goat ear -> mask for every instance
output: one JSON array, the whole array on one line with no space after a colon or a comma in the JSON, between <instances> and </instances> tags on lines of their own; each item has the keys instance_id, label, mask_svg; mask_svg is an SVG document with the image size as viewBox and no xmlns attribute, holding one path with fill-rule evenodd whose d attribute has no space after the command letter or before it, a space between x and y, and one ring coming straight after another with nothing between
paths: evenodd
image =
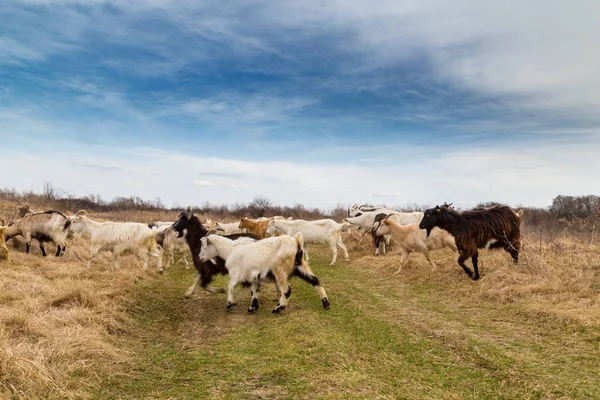
<instances>
[{"instance_id":1,"label":"goat ear","mask_svg":"<svg viewBox=\"0 0 600 400\"><path fill-rule=\"evenodd\" d=\"M439 205L436 205L436 209L435 207L436 212L440 212L441 209Z\"/></svg>"},{"instance_id":2,"label":"goat ear","mask_svg":"<svg viewBox=\"0 0 600 400\"><path fill-rule=\"evenodd\" d=\"M186 210L186 215L187 219L191 219L191 218L193 215L193 211L192 211L190 206L188 206L188 208Z\"/></svg>"}]
</instances>

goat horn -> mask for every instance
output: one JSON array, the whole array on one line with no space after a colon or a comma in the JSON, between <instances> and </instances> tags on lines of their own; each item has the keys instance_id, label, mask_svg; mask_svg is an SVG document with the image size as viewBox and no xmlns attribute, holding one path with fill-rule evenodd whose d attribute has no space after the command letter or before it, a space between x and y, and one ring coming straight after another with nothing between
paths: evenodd
<instances>
[{"instance_id":1,"label":"goat horn","mask_svg":"<svg viewBox=\"0 0 600 400\"><path fill-rule=\"evenodd\" d=\"M76 214L76 216L86 215L88 214L86 210L79 210Z\"/></svg>"}]
</instances>

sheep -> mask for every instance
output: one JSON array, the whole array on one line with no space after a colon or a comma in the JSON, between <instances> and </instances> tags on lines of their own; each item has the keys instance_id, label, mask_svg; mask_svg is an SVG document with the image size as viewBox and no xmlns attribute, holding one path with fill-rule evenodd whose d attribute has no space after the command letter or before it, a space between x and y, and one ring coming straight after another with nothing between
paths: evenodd
<instances>
[{"instance_id":1,"label":"sheep","mask_svg":"<svg viewBox=\"0 0 600 400\"><path fill-rule=\"evenodd\" d=\"M378 227L375 225L376 219L379 220L388 215L394 215L393 219L403 225L420 222L423 216L423 212L417 212L403 213L387 209L379 209L375 211L369 211L356 214L356 216L345 218L345 221L362 229L365 233L370 232L372 233L376 250L375 254L376 256L380 254L379 248L382 247L383 254L385 254L386 248L385 250L386 243L389 244L389 236L384 236L386 241L380 241L373 235L373 231Z\"/></svg>"},{"instance_id":2,"label":"sheep","mask_svg":"<svg viewBox=\"0 0 600 400\"><path fill-rule=\"evenodd\" d=\"M458 263L470 278L477 281L480 277L478 266L478 248L502 248L510 254L513 259L514 265L518 263L521 235L520 229L522 210L516 212L507 206L501 205L488 208L468 211L457 212L447 204L440 206L426 210L419 227L426 230L428 237L434 227L438 227L447 231L454 236L459 253ZM465 261L471 257L473 265L473 272L465 265Z\"/></svg>"},{"instance_id":3,"label":"sheep","mask_svg":"<svg viewBox=\"0 0 600 400\"><path fill-rule=\"evenodd\" d=\"M225 291L221 288L215 288L209 285L212 280L214 275L221 274L223 275L228 273L223 259L217 258L208 262L200 262L199 255L201 248L201 239L208 234L208 231L189 207L186 211L179 214L171 229L176 230L181 238L185 235L185 239L192 254L192 260L197 271L193 284L185 292L184 297L189 298L194 294L198 286L201 285L203 289L213 293L224 293ZM244 238L249 238L252 240L258 240L257 236L248 233L228 235L227 237L233 240Z\"/></svg>"},{"instance_id":4,"label":"sheep","mask_svg":"<svg viewBox=\"0 0 600 400\"><path fill-rule=\"evenodd\" d=\"M433 269L437 266L431 259L428 252L448 247L457 252L456 243L451 234L446 231L437 228L432 231L431 235L427 236L425 231L419 228L418 224L413 224L403 225L392 219L393 214L382 220L375 232L377 236L390 235L398 245L402 253L402 257L399 268L394 274L395 275L400 273L411 252L418 252L423 253Z\"/></svg>"},{"instance_id":5,"label":"sheep","mask_svg":"<svg viewBox=\"0 0 600 400\"><path fill-rule=\"evenodd\" d=\"M269 222L266 231L267 235L272 235L278 232L282 232L290 236L294 236L298 232L302 233L304 243L327 243L333 254L333 258L330 265L334 265L337 259L337 247L340 247L344 253L344 258L348 263L349 259L347 248L342 241L341 232L347 229L348 225L346 222L341 224L331 219L323 219L314 221L296 220L291 221L285 220L274 220ZM304 247L303 249L307 262L309 259L308 253Z\"/></svg>"},{"instance_id":6,"label":"sheep","mask_svg":"<svg viewBox=\"0 0 600 400\"><path fill-rule=\"evenodd\" d=\"M64 227L77 234L87 233L91 238L91 255L86 265L90 267L93 260L100 251L107 250L112 252L115 268L119 268L118 258L120 254L126 251L131 252L143 260L143 266L144 270L148 270L148 256L156 257L157 261L157 271L162 274L163 270L162 264L161 255L154 237L156 232L149 228L146 224L131 222L98 222L89 218L86 211L80 210L75 216L69 217Z\"/></svg>"},{"instance_id":7,"label":"sheep","mask_svg":"<svg viewBox=\"0 0 600 400\"><path fill-rule=\"evenodd\" d=\"M44 242L53 242L57 244L57 251L55 256L61 256L66 251L66 241L68 233L64 226L68 219L65 215L57 211L51 210L45 212L25 214L22 218L9 224L5 233L5 239L8 240L16 236L24 236L26 243L26 253L29 253L32 239L36 239L39 243L42 256L46 256Z\"/></svg>"},{"instance_id":8,"label":"sheep","mask_svg":"<svg viewBox=\"0 0 600 400\"><path fill-rule=\"evenodd\" d=\"M314 286L321 299L324 310L330 308L330 303L324 288L320 285L319 281L303 258L303 240L302 235L299 231L294 237L284 235L265 239L254 242L235 245L234 241L218 235L208 235L202 239L202 248L200 254L200 261L206 261L218 257L226 260L225 264L230 276L230 282L228 286L228 296L226 309L230 310L235 304L233 290L238 283L251 285L252 302L247 312L252 313L258 309L258 293L261 282L270 276L274 279L280 295L278 304L271 312L278 313L285 309L287 305L287 300L291 294L291 289L287 280L293 276L297 276Z\"/></svg>"},{"instance_id":9,"label":"sheep","mask_svg":"<svg viewBox=\"0 0 600 400\"><path fill-rule=\"evenodd\" d=\"M5 239L4 235L8 227L4 226L0 226L0 260L5 260L9 262L11 262L9 251L6 245ZM2 221L2 225L4 225L4 221Z\"/></svg>"},{"instance_id":10,"label":"sheep","mask_svg":"<svg viewBox=\"0 0 600 400\"><path fill-rule=\"evenodd\" d=\"M239 233L245 233L246 229L240 229L239 226L239 222L227 223L221 223L217 222L215 225L215 230L219 233L225 235L227 235Z\"/></svg>"},{"instance_id":11,"label":"sheep","mask_svg":"<svg viewBox=\"0 0 600 400\"><path fill-rule=\"evenodd\" d=\"M172 262L174 264L174 254L178 253L185 264L186 269L190 268L187 258L187 254L189 250L185 236L179 237L178 232L173 230L170 226L174 223L172 221L168 226L162 225L163 226L156 225L153 230L157 231L155 238L156 243L162 248L164 253L167 257L167 263L165 268L169 268Z\"/></svg>"},{"instance_id":12,"label":"sheep","mask_svg":"<svg viewBox=\"0 0 600 400\"><path fill-rule=\"evenodd\" d=\"M264 239L267 235L266 231L269 223L272 219L272 218L265 219L260 221L255 221L245 217L240 220L238 227L242 230L244 228L251 232L257 236L261 239Z\"/></svg>"}]
</instances>

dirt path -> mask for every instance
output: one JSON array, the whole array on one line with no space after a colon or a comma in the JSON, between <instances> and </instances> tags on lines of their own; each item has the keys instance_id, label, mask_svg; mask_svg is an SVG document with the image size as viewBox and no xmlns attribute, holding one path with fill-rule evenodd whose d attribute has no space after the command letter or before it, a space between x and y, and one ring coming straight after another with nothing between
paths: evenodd
<instances>
[{"instance_id":1,"label":"dirt path","mask_svg":"<svg viewBox=\"0 0 600 400\"><path fill-rule=\"evenodd\" d=\"M118 338L118 344L133 353L133 361L122 373L107 379L95 398L233 398L478 398L600 398L600 337L596 327L557 321L542 314L535 314L521 302L501 303L481 294L478 286L457 269L448 265L433 272L417 256L399 278L391 278L398 257L378 258L366 257L347 265L328 266L326 252L312 251L313 267L327 289L332 302L332 310L324 311L314 290L297 279L292 281L293 290L290 305L282 315L271 315L274 292L269 284L261 294L261 308L257 315L246 315L247 292L243 295L239 306L231 312L224 312L225 296L203 293L187 301L181 297L193 274L174 267L160 279L148 282L131 293L130 312L136 323ZM223 278L216 283L224 288L227 280Z\"/></svg>"}]
</instances>

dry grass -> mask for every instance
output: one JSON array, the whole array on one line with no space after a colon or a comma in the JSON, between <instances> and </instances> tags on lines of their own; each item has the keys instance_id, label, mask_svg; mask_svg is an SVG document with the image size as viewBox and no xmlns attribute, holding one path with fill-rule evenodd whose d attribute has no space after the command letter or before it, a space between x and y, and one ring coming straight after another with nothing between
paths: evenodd
<instances>
[{"instance_id":1,"label":"dry grass","mask_svg":"<svg viewBox=\"0 0 600 400\"><path fill-rule=\"evenodd\" d=\"M35 244L30 255L24 254L21 242L8 242L13 264L1 263L0 294L0 397L61 399L68 398L191 398L193 394L223 398L309 398L317 391L325 398L397 397L416 398L515 397L562 398L581 397L593 389L581 389L577 376L590 380L589 358L600 349L592 337L600 326L600 247L571 234L540 241L533 233L527 235L520 265L514 268L507 253L483 251L480 257L482 279L472 283L455 262L456 256L447 250L432 254L439 268L433 272L421 254L412 255L400 276L392 278L400 259L392 245L386 257L374 257L370 237L354 231L343 236L353 262L328 267L329 250L317 249L313 266L332 298L332 310L324 313L312 289L295 282L290 307L282 317L274 317L267 311L273 291L266 287L258 316L246 316L242 306L232 313L224 313L224 297L202 293L187 303L180 299L193 274L176 267L161 277L151 268L145 273L135 257L124 257L121 270L114 271L107 255L89 270L84 265L90 250L86 238L68 242L66 256L42 258ZM126 221L174 220L176 213L124 212L97 214L92 218ZM281 357L273 357L266 342L281 346ZM552 374L563 374L565 378L554 383ZM10 207L0 204L0 215ZM168 395L161 391L162 384L168 386ZM191 390L194 379L199 385Z\"/></svg>"},{"instance_id":2,"label":"dry grass","mask_svg":"<svg viewBox=\"0 0 600 400\"><path fill-rule=\"evenodd\" d=\"M99 385L101 374L119 369L114 366L129 359L130 354L111 343L110 336L126 334L128 329L128 315L124 305L127 293L140 282L149 279L155 279L156 275L153 268L143 272L139 261L133 256L124 256L121 270L113 270L107 253L91 269L84 266L89 254L89 240L83 238L68 242L66 255L59 258L52 256L42 258L37 244L33 244L31 254L24 254L23 241L17 238L8 242L12 263L0 263L2 270L0 281L0 397L9 396L20 398L86 398L91 390ZM145 221L174 219L177 213L136 213L94 214L93 218L100 219ZM54 245L47 244L48 254L54 254ZM5 205L0 211L10 211L13 205Z\"/></svg>"}]
</instances>

